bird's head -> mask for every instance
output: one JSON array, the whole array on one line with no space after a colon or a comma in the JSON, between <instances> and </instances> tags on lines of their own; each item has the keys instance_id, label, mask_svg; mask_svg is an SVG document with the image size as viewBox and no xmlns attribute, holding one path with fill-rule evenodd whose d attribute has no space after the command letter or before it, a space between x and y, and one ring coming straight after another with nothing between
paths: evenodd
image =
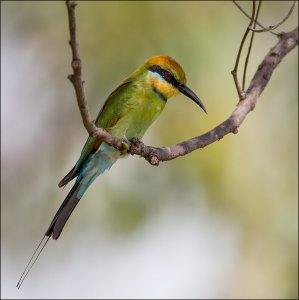
<instances>
[{"instance_id":1,"label":"bird's head","mask_svg":"<svg viewBox=\"0 0 299 300\"><path fill-rule=\"evenodd\" d=\"M169 99L173 96L177 95L181 92L192 100L198 105L206 112L206 110L203 104L196 94L192 90L186 86L186 77L185 73L180 64L170 57L163 55L158 55L150 58L145 64L147 73L149 78L151 87L159 96L165 100Z\"/></svg>"}]
</instances>

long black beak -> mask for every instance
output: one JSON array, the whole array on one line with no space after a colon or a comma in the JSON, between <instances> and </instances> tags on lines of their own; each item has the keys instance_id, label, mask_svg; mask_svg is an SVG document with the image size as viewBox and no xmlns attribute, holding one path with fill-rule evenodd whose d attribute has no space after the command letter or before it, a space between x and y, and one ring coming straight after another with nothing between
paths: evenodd
<instances>
[{"instance_id":1,"label":"long black beak","mask_svg":"<svg viewBox=\"0 0 299 300\"><path fill-rule=\"evenodd\" d=\"M180 92L188 97L192 100L198 105L207 113L207 112L203 104L196 94L189 88L185 85L183 84L179 84L177 87Z\"/></svg>"}]
</instances>

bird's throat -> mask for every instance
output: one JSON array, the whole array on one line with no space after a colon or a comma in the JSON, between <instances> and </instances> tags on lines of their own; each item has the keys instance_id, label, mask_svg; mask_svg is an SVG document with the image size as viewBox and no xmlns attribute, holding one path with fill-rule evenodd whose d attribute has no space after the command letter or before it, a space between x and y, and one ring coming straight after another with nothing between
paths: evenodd
<instances>
[{"instance_id":1,"label":"bird's throat","mask_svg":"<svg viewBox=\"0 0 299 300\"><path fill-rule=\"evenodd\" d=\"M152 86L153 91L164 101L165 101L166 103L167 99L163 94L163 93L159 91L156 87Z\"/></svg>"}]
</instances>

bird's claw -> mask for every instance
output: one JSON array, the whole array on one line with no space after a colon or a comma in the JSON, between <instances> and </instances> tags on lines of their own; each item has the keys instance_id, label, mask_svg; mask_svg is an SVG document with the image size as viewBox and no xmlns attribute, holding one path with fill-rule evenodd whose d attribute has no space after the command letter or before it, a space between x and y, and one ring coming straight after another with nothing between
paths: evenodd
<instances>
[{"instance_id":1,"label":"bird's claw","mask_svg":"<svg viewBox=\"0 0 299 300\"><path fill-rule=\"evenodd\" d=\"M129 151L130 147L130 141L128 139L124 138L121 143L122 147L122 152L126 152L125 153Z\"/></svg>"}]
</instances>

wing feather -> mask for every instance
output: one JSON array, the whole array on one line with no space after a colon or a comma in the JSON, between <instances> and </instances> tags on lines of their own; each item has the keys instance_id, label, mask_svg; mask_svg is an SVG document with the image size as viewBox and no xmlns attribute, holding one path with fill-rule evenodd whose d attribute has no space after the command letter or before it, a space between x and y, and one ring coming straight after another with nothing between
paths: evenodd
<instances>
[{"instance_id":1,"label":"wing feather","mask_svg":"<svg viewBox=\"0 0 299 300\"><path fill-rule=\"evenodd\" d=\"M130 95L130 92L125 93L130 90L129 87L132 82L130 79L127 79L111 93L97 116L95 124L99 127L104 128L108 130L114 126L115 126L118 121L127 111L125 103L127 99ZM76 177L77 177L85 161L89 155L97 151L102 143L102 141L94 137L89 136L81 152L80 157L75 165L63 179L59 182L58 186L61 187L65 186L66 184Z\"/></svg>"}]
</instances>

